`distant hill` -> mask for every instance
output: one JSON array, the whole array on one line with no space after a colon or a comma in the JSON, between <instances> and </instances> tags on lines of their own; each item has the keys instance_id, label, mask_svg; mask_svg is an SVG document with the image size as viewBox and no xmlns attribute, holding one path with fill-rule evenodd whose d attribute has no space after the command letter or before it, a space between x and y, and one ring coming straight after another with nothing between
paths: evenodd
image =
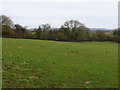
<instances>
[{"instance_id":1,"label":"distant hill","mask_svg":"<svg viewBox=\"0 0 120 90\"><path fill-rule=\"evenodd\" d=\"M32 31L36 28L28 28L28 30ZM53 30L58 29L60 28L52 28Z\"/></svg>"},{"instance_id":2,"label":"distant hill","mask_svg":"<svg viewBox=\"0 0 120 90\"><path fill-rule=\"evenodd\" d=\"M111 29L101 28L88 28L92 31L95 31L100 30L107 31L108 32L113 30L115 29ZM30 28L28 30L32 31L36 28ZM51 28L54 29L60 29L58 28Z\"/></svg>"},{"instance_id":3,"label":"distant hill","mask_svg":"<svg viewBox=\"0 0 120 90\"><path fill-rule=\"evenodd\" d=\"M109 31L107 32L114 30L112 29L101 28L88 28L92 31L96 31L98 30Z\"/></svg>"},{"instance_id":4,"label":"distant hill","mask_svg":"<svg viewBox=\"0 0 120 90\"><path fill-rule=\"evenodd\" d=\"M28 30L32 31L36 28L30 28Z\"/></svg>"}]
</instances>

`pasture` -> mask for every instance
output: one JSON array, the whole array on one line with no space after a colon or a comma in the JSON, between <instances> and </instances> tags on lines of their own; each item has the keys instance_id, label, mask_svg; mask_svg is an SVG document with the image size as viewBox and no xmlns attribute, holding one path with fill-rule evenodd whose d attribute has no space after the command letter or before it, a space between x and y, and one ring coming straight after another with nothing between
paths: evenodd
<instances>
[{"instance_id":1,"label":"pasture","mask_svg":"<svg viewBox=\"0 0 120 90\"><path fill-rule=\"evenodd\" d=\"M3 88L11 87L12 88L117 88L118 86L118 44L114 42L65 42L53 41L41 40L21 39L17 39L3 38L2 41L2 55L3 55L2 59L3 77Z\"/></svg>"}]
</instances>

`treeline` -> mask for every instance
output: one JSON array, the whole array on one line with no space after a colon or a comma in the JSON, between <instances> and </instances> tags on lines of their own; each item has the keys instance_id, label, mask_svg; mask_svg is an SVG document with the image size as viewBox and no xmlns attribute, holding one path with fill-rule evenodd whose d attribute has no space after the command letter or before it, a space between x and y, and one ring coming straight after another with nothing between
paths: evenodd
<instances>
[{"instance_id":1,"label":"treeline","mask_svg":"<svg viewBox=\"0 0 120 90\"><path fill-rule=\"evenodd\" d=\"M110 32L106 32L101 30L94 31L90 31L89 28L88 28L83 24L76 20L69 20L65 22L64 23L60 28L55 29L51 28L50 24L44 24L40 25L37 29L36 27L33 31L31 31L27 29L25 28L27 27L22 27L21 25L17 24L14 25L11 19L8 17L4 15L0 16L3 18L1 18L2 24L2 37L11 38L16 38L33 39L47 40L64 41L73 41L77 42L84 41L113 41L120 42L119 37L120 39L120 31L118 30L117 29Z\"/></svg>"}]
</instances>

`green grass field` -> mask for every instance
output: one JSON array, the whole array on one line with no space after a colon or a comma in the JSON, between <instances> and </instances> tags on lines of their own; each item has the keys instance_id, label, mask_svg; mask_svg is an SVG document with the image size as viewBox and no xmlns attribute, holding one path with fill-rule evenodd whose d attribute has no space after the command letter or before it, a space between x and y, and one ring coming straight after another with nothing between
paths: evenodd
<instances>
[{"instance_id":1,"label":"green grass field","mask_svg":"<svg viewBox=\"0 0 120 90\"><path fill-rule=\"evenodd\" d=\"M68 42L48 41L39 40L21 39L13 39L3 38L2 41L3 48L2 49L3 59L2 57L3 67L3 88L13 87L16 88L117 88L118 86L118 44L113 42Z\"/></svg>"}]
</instances>

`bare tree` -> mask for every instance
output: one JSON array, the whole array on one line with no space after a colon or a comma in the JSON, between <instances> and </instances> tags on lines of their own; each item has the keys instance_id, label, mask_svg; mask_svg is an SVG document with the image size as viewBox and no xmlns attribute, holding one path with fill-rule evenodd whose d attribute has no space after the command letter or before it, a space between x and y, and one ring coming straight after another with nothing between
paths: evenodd
<instances>
[{"instance_id":1,"label":"bare tree","mask_svg":"<svg viewBox=\"0 0 120 90\"><path fill-rule=\"evenodd\" d=\"M47 31L51 30L51 28L50 24L42 24L41 27L43 31Z\"/></svg>"},{"instance_id":2,"label":"bare tree","mask_svg":"<svg viewBox=\"0 0 120 90\"><path fill-rule=\"evenodd\" d=\"M69 20L65 22L64 25L60 26L66 28L69 30L74 31L82 28L86 28L86 26L78 21L76 20Z\"/></svg>"},{"instance_id":3,"label":"bare tree","mask_svg":"<svg viewBox=\"0 0 120 90\"><path fill-rule=\"evenodd\" d=\"M3 24L1 25L11 26L9 27L14 28L14 24L12 20L8 17L4 15L0 15L0 22Z\"/></svg>"}]
</instances>

